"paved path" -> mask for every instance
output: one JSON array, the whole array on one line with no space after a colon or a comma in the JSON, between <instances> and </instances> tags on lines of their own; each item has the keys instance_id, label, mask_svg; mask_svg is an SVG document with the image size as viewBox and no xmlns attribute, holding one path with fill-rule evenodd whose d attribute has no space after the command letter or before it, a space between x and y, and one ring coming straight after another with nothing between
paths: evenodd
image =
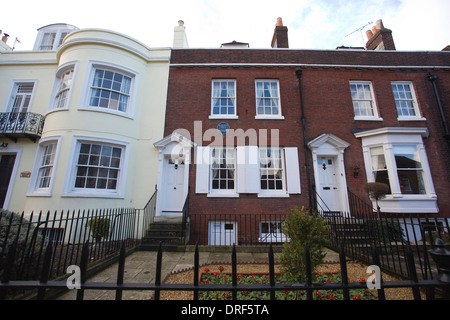
<instances>
[{"instance_id":1,"label":"paved path","mask_svg":"<svg viewBox=\"0 0 450 320\"><path fill-rule=\"evenodd\" d=\"M124 283L154 283L155 279L156 263L157 252L151 251L135 251L126 258L125 265ZM162 265L162 272L161 279L164 280L168 275L172 273L190 269L194 266L194 252L190 251L184 252L163 252ZM227 262L231 263L231 255L230 251L224 252L212 252L200 251L199 256L200 266L215 263L223 263ZM116 263L105 269L87 280L87 282L108 282L113 283L117 281L117 276L118 264ZM237 263L261 263L268 262L268 254L263 252L241 252L237 251ZM85 290L84 297L85 300L111 300L115 299L115 291L111 290ZM146 300L151 299L153 291L131 291L125 290L123 293L123 300ZM76 290L71 290L60 296L57 300L75 300L76 296ZM339 261L338 256L334 251L327 250L327 255L324 261ZM278 259L279 253L275 253L275 259Z\"/></svg>"}]
</instances>

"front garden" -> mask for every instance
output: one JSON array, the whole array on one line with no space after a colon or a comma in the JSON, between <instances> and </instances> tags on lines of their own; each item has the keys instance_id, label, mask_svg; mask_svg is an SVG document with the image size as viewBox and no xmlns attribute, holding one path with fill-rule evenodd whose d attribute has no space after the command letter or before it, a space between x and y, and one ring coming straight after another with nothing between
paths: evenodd
<instances>
[{"instance_id":1,"label":"front garden","mask_svg":"<svg viewBox=\"0 0 450 320\"><path fill-rule=\"evenodd\" d=\"M208 268L204 268L200 278L200 283L205 285L224 284L232 284L232 275L224 271L224 267L220 265L215 271ZM269 275L265 273L241 273L236 276L238 285L265 285L269 284ZM341 272L316 272L313 275L312 283L317 284L341 283ZM343 290L331 290L313 290L313 300L343 300ZM306 300L307 296L306 291L296 290L275 291L276 300ZM269 291L237 291L237 300L269 300L270 296ZM199 300L232 300L232 295L231 291L201 291L199 295ZM351 289L349 295L351 300L376 300L376 290L362 289ZM282 279L279 273L275 277L276 283L282 283ZM360 278L359 282L366 282L365 278ZM349 278L347 282L356 282Z\"/></svg>"}]
</instances>

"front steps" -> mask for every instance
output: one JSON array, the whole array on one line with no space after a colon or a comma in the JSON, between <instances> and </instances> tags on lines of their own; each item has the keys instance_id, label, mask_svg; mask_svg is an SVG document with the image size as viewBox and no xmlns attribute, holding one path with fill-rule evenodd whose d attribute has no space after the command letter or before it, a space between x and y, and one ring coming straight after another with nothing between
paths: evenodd
<instances>
[{"instance_id":1,"label":"front steps","mask_svg":"<svg viewBox=\"0 0 450 320\"><path fill-rule=\"evenodd\" d=\"M151 224L146 236L144 237L140 246L139 245L139 250L148 251L153 251L158 250L160 243L162 243L163 249L165 251L185 251L185 231L182 222L176 221L178 220L172 221L170 219L166 219L161 221L156 221Z\"/></svg>"}]
</instances>

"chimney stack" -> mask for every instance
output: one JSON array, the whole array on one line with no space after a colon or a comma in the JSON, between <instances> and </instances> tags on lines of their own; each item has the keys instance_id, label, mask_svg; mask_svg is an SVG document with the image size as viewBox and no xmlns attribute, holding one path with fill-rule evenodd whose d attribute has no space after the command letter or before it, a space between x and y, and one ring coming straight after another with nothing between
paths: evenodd
<instances>
[{"instance_id":1,"label":"chimney stack","mask_svg":"<svg viewBox=\"0 0 450 320\"><path fill-rule=\"evenodd\" d=\"M289 48L288 39L288 28L284 26L283 25L282 19L280 16L277 20L271 44L272 49L273 48Z\"/></svg>"},{"instance_id":2,"label":"chimney stack","mask_svg":"<svg viewBox=\"0 0 450 320\"><path fill-rule=\"evenodd\" d=\"M392 35L392 30L385 28L381 19L375 22L376 23L372 30L367 30L366 33L368 40L366 44L366 50L396 50Z\"/></svg>"},{"instance_id":3,"label":"chimney stack","mask_svg":"<svg viewBox=\"0 0 450 320\"><path fill-rule=\"evenodd\" d=\"M183 19L178 21L178 27L177 25L174 29L174 35L173 48L187 48L189 47L188 43L185 28Z\"/></svg>"},{"instance_id":4,"label":"chimney stack","mask_svg":"<svg viewBox=\"0 0 450 320\"><path fill-rule=\"evenodd\" d=\"M2 39L3 42L6 43L7 43L7 41L9 37L9 35L5 33L4 32Z\"/></svg>"}]
</instances>

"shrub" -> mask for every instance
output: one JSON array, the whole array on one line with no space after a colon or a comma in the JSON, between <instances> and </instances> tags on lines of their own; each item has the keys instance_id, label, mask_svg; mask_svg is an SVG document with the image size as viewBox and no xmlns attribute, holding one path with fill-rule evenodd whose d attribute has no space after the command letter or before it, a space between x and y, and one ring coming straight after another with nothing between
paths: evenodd
<instances>
[{"instance_id":1,"label":"shrub","mask_svg":"<svg viewBox=\"0 0 450 320\"><path fill-rule=\"evenodd\" d=\"M6 265L6 260L15 240L17 239L17 247L13 265L13 272L17 272L21 269L23 264L31 258L34 254L39 252L40 247L42 243L42 236L38 234L34 225L24 218L22 219L20 214L4 210L0 210L0 258L0 278L3 274L3 272ZM15 276L13 273L12 277L14 280Z\"/></svg>"},{"instance_id":2,"label":"shrub","mask_svg":"<svg viewBox=\"0 0 450 320\"><path fill-rule=\"evenodd\" d=\"M92 236L95 240L96 242L100 242L102 238L104 238L108 237L110 228L110 219L106 218L93 218L87 222L86 227L90 227Z\"/></svg>"},{"instance_id":3,"label":"shrub","mask_svg":"<svg viewBox=\"0 0 450 320\"><path fill-rule=\"evenodd\" d=\"M290 241L285 243L279 258L281 265L280 270L283 276L283 280L289 283L304 283L306 280L305 247L307 243L310 252L312 272L317 266L321 264L325 255L323 251L324 247L328 244L328 234L329 228L326 222L315 212L310 213L303 206L302 209L296 208L292 209L290 214L286 219L283 225L283 231Z\"/></svg>"},{"instance_id":4,"label":"shrub","mask_svg":"<svg viewBox=\"0 0 450 320\"><path fill-rule=\"evenodd\" d=\"M395 241L400 242L404 242L404 234L402 229L399 223L397 223L390 221L369 220L365 220L363 224L367 233L371 235L375 239L377 243L387 243Z\"/></svg>"}]
</instances>

